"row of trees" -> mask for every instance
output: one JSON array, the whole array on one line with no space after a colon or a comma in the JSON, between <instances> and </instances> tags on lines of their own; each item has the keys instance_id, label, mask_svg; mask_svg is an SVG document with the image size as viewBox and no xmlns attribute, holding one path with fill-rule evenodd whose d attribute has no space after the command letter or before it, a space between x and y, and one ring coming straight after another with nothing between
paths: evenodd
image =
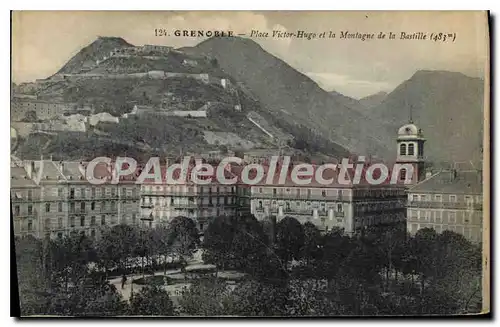
<instances>
[{"instance_id":1,"label":"row of trees","mask_svg":"<svg viewBox=\"0 0 500 327\"><path fill-rule=\"evenodd\" d=\"M383 228L367 230L354 236L345 235L342 230L335 229L323 235L312 223L300 224L295 218L287 217L277 222L256 220L254 216L223 217L211 220L201 243L194 222L186 217L177 217L167 226L145 229L122 225L103 230L97 242L79 234L52 241L29 238L16 239L16 252L22 314L113 315L129 314L162 315L178 314L164 288L153 286L144 287L128 302L124 301L114 287L107 281L111 275L119 276L123 273L147 272L145 268L165 272L168 258L173 258L182 269L195 249L203 247L203 261L216 265L219 272L230 269L247 273L248 277L231 289L217 274L212 278L205 277L192 283L178 301L180 313L190 315L311 315L384 314L447 314L479 311L481 303L481 250L458 234L448 231L438 234L432 229L422 229L413 237L400 228Z\"/></svg>"},{"instance_id":2,"label":"row of trees","mask_svg":"<svg viewBox=\"0 0 500 327\"><path fill-rule=\"evenodd\" d=\"M462 235L449 231L438 234L432 229L422 229L415 236L408 235L405 229L397 226L368 229L354 236L345 236L342 230L335 229L324 235L311 223L300 224L295 218L287 217L268 229L269 233L263 232L266 228L251 217L236 219L221 217L213 221L206 232L203 245L205 249L204 259L222 269L232 268L246 271L265 288L272 286L272 294L282 294L269 302L276 303L286 302L291 309L277 309L275 314L301 312L291 303L298 303L293 294L301 299L311 297L306 303L317 303L321 308L309 308L309 314L391 314L418 314L479 312L481 304L481 253L479 247L468 242ZM267 303L260 298L259 302Z\"/></svg>"},{"instance_id":3,"label":"row of trees","mask_svg":"<svg viewBox=\"0 0 500 327\"><path fill-rule=\"evenodd\" d=\"M109 284L108 279L126 274L151 272L155 269L166 269L168 264L167 256L176 259L174 263L182 269L199 243L198 232L193 221L182 216L172 220L168 226L159 226L153 229L124 225L119 225L103 229L98 240L76 233L57 239L39 239L29 236L15 239L16 259L21 313L25 315L42 314L73 315L93 315L108 314L112 315L129 314L160 314L157 310L145 311L142 298L147 299L149 295L139 293L129 305L124 301L113 285ZM165 290L144 288L141 292L152 292L160 296L167 295L167 302L157 298L156 303L166 303L170 301Z\"/></svg>"}]
</instances>

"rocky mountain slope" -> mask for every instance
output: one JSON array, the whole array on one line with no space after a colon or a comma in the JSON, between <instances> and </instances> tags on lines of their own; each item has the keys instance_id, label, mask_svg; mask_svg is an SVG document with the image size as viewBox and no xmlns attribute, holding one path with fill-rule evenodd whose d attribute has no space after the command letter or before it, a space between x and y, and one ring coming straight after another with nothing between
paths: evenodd
<instances>
[{"instance_id":1,"label":"rocky mountain slope","mask_svg":"<svg viewBox=\"0 0 500 327\"><path fill-rule=\"evenodd\" d=\"M360 99L358 102L360 103L363 108L370 109L380 104L387 97L388 93L383 91L370 95Z\"/></svg>"},{"instance_id":2,"label":"rocky mountain slope","mask_svg":"<svg viewBox=\"0 0 500 327\"><path fill-rule=\"evenodd\" d=\"M188 50L196 53L209 55L217 58L220 66L225 72L244 84L256 96L263 107L270 112L278 114L289 123L300 122L340 145L356 153L384 157L388 155L391 150L387 145L387 136L381 137L377 127L356 110L348 107L343 98L330 94L322 89L308 77L293 68L283 61L265 51L253 40L236 38L211 38Z\"/></svg>"},{"instance_id":3,"label":"rocky mountain slope","mask_svg":"<svg viewBox=\"0 0 500 327\"><path fill-rule=\"evenodd\" d=\"M239 81L219 67L218 60L206 55L195 55L176 50L138 51L131 44L120 38L101 37L75 55L56 75L23 88L17 88L25 92L31 92L40 99L51 101L61 101L91 106L98 112L107 112L118 117L130 112L135 105L150 106L161 111L182 110L196 110L209 104L209 117L205 119L196 119L172 117L139 117L121 118L119 124L102 124L84 133L54 133L50 135L34 136L19 150L25 153L45 151L60 157L70 153L72 158L79 155L90 156L97 153L104 155L108 148L115 155L138 152L159 155L185 152L200 153L219 149L221 144L209 144L203 136L205 131L234 135L258 147L278 147L279 140L271 138L247 118L247 113L252 111L261 115L273 129L284 135L292 135L294 139L300 139L300 145L292 141L287 145L312 153L317 152L338 157L348 155L347 150L308 128L303 128L300 122L292 124L282 121L280 115L273 115L262 109L261 103L247 90L243 90ZM236 110L236 105L240 105L241 111ZM232 150L237 150L237 143Z\"/></svg>"}]
</instances>

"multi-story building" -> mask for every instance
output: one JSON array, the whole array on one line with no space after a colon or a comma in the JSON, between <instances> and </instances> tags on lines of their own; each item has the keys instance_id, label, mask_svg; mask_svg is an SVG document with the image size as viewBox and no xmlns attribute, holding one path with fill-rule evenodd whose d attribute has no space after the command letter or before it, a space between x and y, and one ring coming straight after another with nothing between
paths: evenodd
<instances>
[{"instance_id":1,"label":"multi-story building","mask_svg":"<svg viewBox=\"0 0 500 327\"><path fill-rule=\"evenodd\" d=\"M481 172L477 170L462 170L452 169L442 170L434 174L425 171L424 145L425 141L422 132L410 119L410 123L402 126L398 131L397 146L398 144L397 163L402 164L411 164L413 168L412 180L407 191L408 196L407 213L407 230L414 235L421 228L433 228L439 233L446 230L450 230L462 234L469 240L473 242L480 242L482 238L482 205L483 201L482 192L482 181ZM406 171L401 169L401 180L404 180Z\"/></svg>"},{"instance_id":2,"label":"multi-story building","mask_svg":"<svg viewBox=\"0 0 500 327\"><path fill-rule=\"evenodd\" d=\"M463 235L469 240L476 243L482 241L483 214L482 177L480 171L464 171L451 170L439 172L412 187L408 191L408 229L410 233L416 233L419 229L426 228L433 228L439 233L446 230L454 231Z\"/></svg>"},{"instance_id":3,"label":"multi-story building","mask_svg":"<svg viewBox=\"0 0 500 327\"><path fill-rule=\"evenodd\" d=\"M32 179L28 175L24 167L16 164L11 164L11 210L14 230L16 235L29 235L38 236L41 229L38 218L40 198L40 189Z\"/></svg>"},{"instance_id":4,"label":"multi-story building","mask_svg":"<svg viewBox=\"0 0 500 327\"><path fill-rule=\"evenodd\" d=\"M60 116L67 112L75 110L79 107L74 103L63 103L40 100L30 99L18 99L16 98L11 101L11 121L19 121L25 118L27 113L31 111L36 113L36 117L43 120L52 118Z\"/></svg>"},{"instance_id":5,"label":"multi-story building","mask_svg":"<svg viewBox=\"0 0 500 327\"><path fill-rule=\"evenodd\" d=\"M145 225L153 227L157 224L168 224L170 220L176 217L181 216L193 219L202 234L212 219L219 216L236 216L241 213L248 212L249 203L246 191L238 185L226 185L218 183L214 174L211 183L204 185L194 182L189 178L191 170L188 171L187 175L186 182L180 184L176 182L170 181L166 177L166 167L162 167L162 182L160 185L151 179L146 179L141 186L141 219ZM229 171L225 171L227 179L234 177ZM178 174L181 170L175 170L174 174Z\"/></svg>"},{"instance_id":6,"label":"multi-story building","mask_svg":"<svg viewBox=\"0 0 500 327\"><path fill-rule=\"evenodd\" d=\"M277 221L285 217L294 217L301 223L310 222L317 226L322 231L327 231L335 227L341 228L347 233L352 234L367 227L384 224L405 224L406 210L405 204L406 200L405 188L400 185L387 184L375 186L365 184L355 185L344 185L338 184L324 185L314 182L308 185L298 185L287 179L284 185L256 185L251 187L251 211L260 221L275 215Z\"/></svg>"},{"instance_id":7,"label":"multi-story building","mask_svg":"<svg viewBox=\"0 0 500 327\"><path fill-rule=\"evenodd\" d=\"M20 164L14 162L11 171L11 196L13 207L14 231L16 235L31 234L38 237L48 236L53 237L60 237L71 232L79 232L93 237L98 236L99 231L102 226L111 226L121 223L134 224L139 222L138 216L139 208L139 189L132 178L128 179L123 178L116 184L107 183L100 185L91 184L86 178L85 172L87 163L81 162L55 162L51 160L40 160L36 161L25 161ZM101 165L95 168L95 176L105 177L110 176L111 172L106 166Z\"/></svg>"}]
</instances>

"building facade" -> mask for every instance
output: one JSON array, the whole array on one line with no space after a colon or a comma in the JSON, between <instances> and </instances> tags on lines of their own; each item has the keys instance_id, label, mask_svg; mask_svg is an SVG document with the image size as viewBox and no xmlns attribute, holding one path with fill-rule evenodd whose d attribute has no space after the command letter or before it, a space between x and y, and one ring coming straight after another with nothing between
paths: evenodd
<instances>
[{"instance_id":1,"label":"building facade","mask_svg":"<svg viewBox=\"0 0 500 327\"><path fill-rule=\"evenodd\" d=\"M102 185L95 185L88 182L85 176L87 162L57 162L49 160L38 161L25 161L21 163L13 163L11 169L11 200L15 235L23 235L30 234L37 237L61 237L75 231L93 237L98 237L100 229L104 226L112 226L120 223L133 224L139 224L139 189L133 180L120 180L118 184L107 183ZM107 167L96 167L96 176L107 177L110 173Z\"/></svg>"},{"instance_id":2,"label":"building facade","mask_svg":"<svg viewBox=\"0 0 500 327\"><path fill-rule=\"evenodd\" d=\"M212 176L212 182L203 186L190 180L191 170L187 173L186 182L180 183L171 181L166 178L166 167L162 167L162 183L158 184L151 180L145 180L141 187L141 196L140 213L142 224L148 226L153 227L159 224L167 224L174 218L180 216L186 217L192 219L195 223L198 229L202 234L212 219L221 216L227 216L234 217L245 213L249 213L249 201L247 189L238 184L230 185L219 184L216 180L216 175ZM225 170L226 178L236 177L229 172Z\"/></svg>"},{"instance_id":3,"label":"building facade","mask_svg":"<svg viewBox=\"0 0 500 327\"><path fill-rule=\"evenodd\" d=\"M408 189L408 231L414 235L421 228L433 228L439 233L448 230L461 234L471 242L478 243L482 241L483 217L482 175L481 171L462 171L450 170L437 173Z\"/></svg>"},{"instance_id":4,"label":"building facade","mask_svg":"<svg viewBox=\"0 0 500 327\"><path fill-rule=\"evenodd\" d=\"M396 185L372 186L346 186L340 185L318 186L301 186L289 184L290 185L267 185L251 186L251 211L260 221L275 215L277 222L285 217L295 217L300 223L311 222L320 230L326 232L336 227L342 229L349 234L353 234L371 226L398 224L404 224L406 216L406 195L403 187Z\"/></svg>"}]
</instances>

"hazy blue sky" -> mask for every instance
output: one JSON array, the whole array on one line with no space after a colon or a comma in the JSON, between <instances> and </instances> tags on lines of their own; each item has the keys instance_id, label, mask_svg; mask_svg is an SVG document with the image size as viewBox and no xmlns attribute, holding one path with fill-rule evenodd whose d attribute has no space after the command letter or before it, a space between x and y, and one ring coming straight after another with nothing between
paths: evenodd
<instances>
[{"instance_id":1,"label":"hazy blue sky","mask_svg":"<svg viewBox=\"0 0 500 327\"><path fill-rule=\"evenodd\" d=\"M252 30L267 31L275 30L293 32L300 30L318 33L329 30L337 34L337 39L304 40L293 38L278 39L272 38L253 39L269 52L279 57L298 70L308 75L327 91L333 90L357 98L381 91L390 91L404 80L408 79L416 70L423 69L459 71L471 76L482 77L487 56L486 15L478 12L260 12L14 12L13 17L13 80L17 83L46 77L54 73L77 52L100 36L119 36L133 44L163 44L177 47L198 44L203 38L158 37L154 35L154 28L164 28L170 31L177 29L232 30L236 33L248 33ZM344 40L338 38L341 31L365 33L394 32L399 38L400 32L456 33L456 42L436 42L428 40Z\"/></svg>"}]
</instances>

